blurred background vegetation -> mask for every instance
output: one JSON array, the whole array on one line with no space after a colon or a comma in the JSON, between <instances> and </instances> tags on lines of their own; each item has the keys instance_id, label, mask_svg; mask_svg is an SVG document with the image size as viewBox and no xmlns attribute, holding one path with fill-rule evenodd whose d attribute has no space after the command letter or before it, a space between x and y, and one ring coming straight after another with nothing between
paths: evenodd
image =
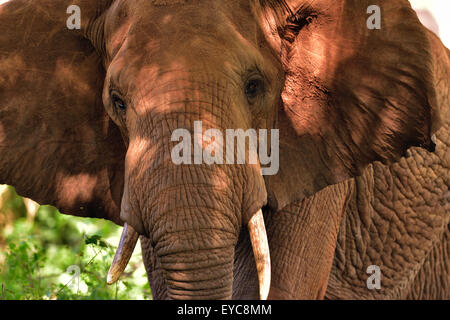
<instances>
[{"instance_id":1,"label":"blurred background vegetation","mask_svg":"<svg viewBox=\"0 0 450 320\"><path fill-rule=\"evenodd\" d=\"M91 299L95 300L106 299L151 299L151 294L142 260L142 256L139 243L127 268L118 283L111 286L106 285L106 275L118 244L122 228L108 221L97 219L78 218L61 214L52 206L41 206L30 200L18 196L12 187L0 185L0 300L21 299Z\"/></svg>"}]
</instances>

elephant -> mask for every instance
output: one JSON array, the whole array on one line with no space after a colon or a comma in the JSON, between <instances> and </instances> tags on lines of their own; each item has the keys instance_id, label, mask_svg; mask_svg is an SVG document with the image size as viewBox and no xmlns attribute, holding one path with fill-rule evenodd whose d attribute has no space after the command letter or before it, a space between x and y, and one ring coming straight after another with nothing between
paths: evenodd
<instances>
[{"instance_id":1,"label":"elephant","mask_svg":"<svg viewBox=\"0 0 450 320\"><path fill-rule=\"evenodd\" d=\"M18 193L42 204L51 204L65 214L107 219L125 227L107 278L108 284L118 280L139 238L148 278L155 299L450 299L450 111L450 53L437 36L423 26L407 0L125 0L11 0L0 8L0 182L14 186ZM192 134L199 120L203 131L266 130L279 138L269 153L278 155L278 172L263 176L264 164L260 157L256 163L174 163L172 153L177 144L172 135L179 129ZM380 286L369 287L370 269L380 272ZM213 144L223 148L223 142L194 139L203 151ZM370 26L369 19L378 19L378 26ZM243 150L232 149L231 157Z\"/></svg>"}]
</instances>

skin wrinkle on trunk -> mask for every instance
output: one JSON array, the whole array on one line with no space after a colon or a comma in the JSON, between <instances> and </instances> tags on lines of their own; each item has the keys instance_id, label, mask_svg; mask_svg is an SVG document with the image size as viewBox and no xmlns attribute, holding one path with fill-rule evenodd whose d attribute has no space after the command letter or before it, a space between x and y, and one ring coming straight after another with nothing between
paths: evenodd
<instances>
[{"instance_id":1,"label":"skin wrinkle on trunk","mask_svg":"<svg viewBox=\"0 0 450 320\"><path fill-rule=\"evenodd\" d=\"M232 242L227 248L196 248L183 253L164 255L157 254L165 273L165 277L168 288L167 292L170 298L183 298L187 297L194 298L199 298L206 297L214 299L226 299L231 297L232 273L232 258L234 254L234 246ZM178 238L173 243L179 242Z\"/></svg>"},{"instance_id":2,"label":"skin wrinkle on trunk","mask_svg":"<svg viewBox=\"0 0 450 320\"><path fill-rule=\"evenodd\" d=\"M148 280L150 284L152 292L153 297L166 300L168 297L167 289L167 285L164 274L164 271L161 266L159 259L156 255L154 251L153 247L149 238L141 236L140 239L141 245L144 264L146 271Z\"/></svg>"},{"instance_id":3,"label":"skin wrinkle on trunk","mask_svg":"<svg viewBox=\"0 0 450 320\"><path fill-rule=\"evenodd\" d=\"M151 207L151 211L147 212L148 216L144 220L152 240L155 244L155 252L164 271L165 281L168 287L167 292L169 298L181 298L190 297L194 291L196 296L207 296L211 294L210 298L226 298L231 296L231 272L234 243L233 238L239 219L224 218L230 222L222 227L227 231L225 236L220 236L218 231L214 230L216 223L222 221L222 217L226 211L231 216L236 215L234 206L227 198L228 191L224 193L218 191L211 193L211 187L207 187L209 181L217 181L217 179L203 177L203 181L197 177L197 181L193 180L189 184L178 186L171 186L169 176L166 176L168 181L155 180L159 183L165 183L166 189L153 192L154 198L147 196L147 202L158 204ZM222 265L218 272L224 279L209 279L209 282L195 277L197 272L202 274L208 273L208 270L214 270L215 265ZM190 168L181 167L164 169L168 167L163 165L159 169L169 174L173 172L175 177ZM219 254L214 248L227 247L226 255ZM220 294L211 291L208 287L221 288ZM195 286L186 286L186 281L195 281ZM196 172L191 172L190 180L196 178ZM199 268L196 272L188 272L193 268ZM215 203L222 205L212 210ZM148 195L152 194L147 190L143 190ZM149 172L149 176L158 176ZM212 235L208 230L215 231ZM143 183L136 182L137 186Z\"/></svg>"},{"instance_id":4,"label":"skin wrinkle on trunk","mask_svg":"<svg viewBox=\"0 0 450 320\"><path fill-rule=\"evenodd\" d=\"M214 90L213 86L202 86L199 82L192 81L193 86L184 81L176 81L164 88L171 88L169 98L162 88L152 84L159 90L158 94L153 93L151 102L146 105L147 113L140 113L136 127L147 126L148 136L136 136L133 127L130 131L130 158L127 158L126 166L128 175L128 198L133 207L129 212L140 212L142 222L149 238L141 241L145 247L143 251L146 257L148 252L154 255L152 267L146 266L149 273L149 280L156 297L172 299L198 298L229 299L232 295L234 249L239 231L254 206L262 207L266 198L263 180L257 167L246 165L208 165L204 164L192 165L175 165L171 158L171 150L178 142L171 142L172 131L178 128L185 128L192 133L194 120L202 120L203 130L214 128L218 129L240 127L241 123L234 123L229 114L233 109L224 103L223 99L210 94L206 90ZM155 272L163 276L164 280L153 282ZM170 80L170 73L163 76L167 84ZM216 104L213 108L206 101ZM156 131L155 125L161 129ZM124 216L125 220L133 220ZM177 86L182 86L175 92ZM164 106L170 105L170 109Z\"/></svg>"}]
</instances>

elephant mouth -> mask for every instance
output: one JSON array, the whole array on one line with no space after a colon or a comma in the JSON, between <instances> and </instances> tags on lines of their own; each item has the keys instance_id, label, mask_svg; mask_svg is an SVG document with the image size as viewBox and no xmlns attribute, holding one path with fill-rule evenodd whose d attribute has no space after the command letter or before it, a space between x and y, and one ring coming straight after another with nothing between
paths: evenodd
<instances>
[{"instance_id":1,"label":"elephant mouth","mask_svg":"<svg viewBox=\"0 0 450 320\"><path fill-rule=\"evenodd\" d=\"M259 209L248 222L248 228L253 251L258 275L260 300L266 300L269 294L271 279L271 271L270 254L267 235L262 212L262 209ZM139 234L129 225L125 223L122 233L121 238L112 263L107 276L107 283L110 285L114 284L119 278L125 269L130 259L139 238Z\"/></svg>"}]
</instances>

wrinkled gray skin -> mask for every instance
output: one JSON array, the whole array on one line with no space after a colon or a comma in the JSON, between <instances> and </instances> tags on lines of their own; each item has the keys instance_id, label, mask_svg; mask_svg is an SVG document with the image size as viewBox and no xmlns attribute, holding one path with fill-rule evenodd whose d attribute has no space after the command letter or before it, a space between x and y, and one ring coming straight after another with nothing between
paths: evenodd
<instances>
[{"instance_id":1,"label":"wrinkled gray skin","mask_svg":"<svg viewBox=\"0 0 450 320\"><path fill-rule=\"evenodd\" d=\"M349 206L346 210L339 234L333 266L327 291L327 298L351 298L424 299L450 298L449 278L450 259L449 199L448 188L449 184L448 165L449 153L442 148L448 145L448 133L441 132L438 136L438 153L442 160L419 150L411 150L411 157L403 160L398 164L388 168L377 163L354 181L354 189ZM368 276L364 271L370 265L377 265L381 267L382 277L381 290L368 291L365 282ZM440 194L437 190L447 191Z\"/></svg>"},{"instance_id":2,"label":"wrinkled gray skin","mask_svg":"<svg viewBox=\"0 0 450 320\"><path fill-rule=\"evenodd\" d=\"M272 264L272 280L269 299L359 298L449 298L449 121L449 53L435 36L425 30L406 0L379 0L383 18L383 31L365 29L369 0L316 0L309 10L305 0L225 0L221 1L139 0L14 0L0 9L0 83L0 183L13 184L19 193L43 204L53 204L66 214L106 218L122 225L125 221L141 235L143 255L154 297L160 299L223 298L258 298L257 274L247 228L248 221L261 207L264 213ZM191 129L197 119L214 128L280 129L280 171L274 176L260 177L260 166L176 165L170 160L171 132L177 128ZM80 5L84 19L81 32L66 29L66 8L74 2ZM372 264L381 267L381 290L368 290L366 269ZM247 85L252 77L264 84L253 98L246 92ZM437 148L433 154L432 134L436 134ZM295 8L295 18L282 4ZM37 20L36 12L46 12Z\"/></svg>"},{"instance_id":3,"label":"wrinkled gray skin","mask_svg":"<svg viewBox=\"0 0 450 320\"><path fill-rule=\"evenodd\" d=\"M341 225L327 293L327 298L344 298L357 299L361 298L406 299L450 299L450 228L449 224L450 196L448 190L450 184L449 167L450 156L448 148L450 141L448 126L437 134L437 148L435 156L420 149L413 149L409 151L410 156L389 167L376 163L353 182L354 188ZM367 290L365 281L369 276L364 271L370 265L379 265L382 273L381 290Z\"/></svg>"},{"instance_id":4,"label":"wrinkled gray skin","mask_svg":"<svg viewBox=\"0 0 450 320\"><path fill-rule=\"evenodd\" d=\"M362 176L327 188L302 203L308 209L303 211L305 215L314 216L315 211L338 207L338 213L343 215L341 226L336 226L337 236L337 243L325 299L450 299L450 161L450 129L448 121L436 135L437 145L435 155L418 148L411 148L407 157L388 167L378 162L366 169ZM302 272L297 267L300 260L306 257L298 255L298 260L292 258L291 250L302 251L302 244L296 241L303 225L299 222L296 227L292 227L300 218L292 216L279 217L266 214L266 226L268 230L269 242L275 239L285 244L284 250L271 251L273 265L272 282L283 284L284 289L277 298L293 299L303 297L298 288L302 288L302 281L295 276ZM251 269L241 268L239 272L247 271L236 278L233 299L258 299L258 282ZM152 251L146 239L142 236L141 240L145 262L148 256L153 264L146 264L154 294L164 296L164 289L159 267L154 261ZM371 290L367 289L367 280L371 274L366 273L366 269L372 265L379 266L381 271L381 290ZM249 240L245 234L240 234L243 247L236 255L251 257L251 248ZM320 227L320 220L316 232L323 232L323 238L328 236ZM308 229L315 222L313 217L307 224ZM287 270L287 273L279 274L277 268ZM321 206L307 206L321 201Z\"/></svg>"},{"instance_id":5,"label":"wrinkled gray skin","mask_svg":"<svg viewBox=\"0 0 450 320\"><path fill-rule=\"evenodd\" d=\"M341 226L335 226L337 243L325 298L330 299L450 299L450 176L449 172L450 164L450 128L448 122L436 135L437 144L436 153L432 154L419 148L412 148L408 153L408 157L401 159L398 163L388 166L378 162L366 169L362 176L327 188L301 204L307 209L302 212L308 217L307 228L323 234L323 239L331 235L321 230L324 223L314 218L319 210L334 208L343 216ZM282 283L284 289L278 297L287 299L303 297L299 289L305 284L299 276L302 272L298 268L298 263L305 256L299 256L298 260L292 259L291 250L303 251L302 245L296 241L301 228L300 218L291 216L285 211L286 217L269 216L266 220L270 243L276 241L285 243L281 250L271 251L274 271L272 280L276 283ZM246 284L235 288L235 298L256 298L258 286L255 279L247 280L252 274L246 274ZM381 271L381 290L371 290L367 289L367 280L372 273L366 273L366 269L372 265L379 266ZM280 275L276 272L277 267L288 271ZM241 254L250 254L250 244ZM317 202L321 203L320 207L315 206ZM254 289L249 293L248 286Z\"/></svg>"},{"instance_id":6,"label":"wrinkled gray skin","mask_svg":"<svg viewBox=\"0 0 450 320\"><path fill-rule=\"evenodd\" d=\"M435 135L436 151L431 153L419 148L411 148L398 163L387 165L377 162L367 168L361 176L327 188L297 205L304 208L302 212L307 230L320 233L323 238L336 237L337 242L325 298L330 299L450 299L450 94L450 90L444 89L440 95L442 127ZM300 255L298 259L292 259L291 251L300 252L305 249L297 240L302 231L302 218L294 215L298 209L292 208L291 215L285 210L286 216L267 215L266 223L270 243L282 244L282 250L272 251L273 268L286 270L283 274L273 272L273 281L278 284L277 298L302 298L303 294L299 289L306 285L301 277L300 260L309 258ZM381 289L368 289L367 282L372 273L366 270L371 265L379 266L381 273ZM246 286L235 288L235 298L255 298L257 288L256 279L249 280L244 277L247 285L254 289L249 295ZM323 219L334 207L337 215L342 215L341 225L335 225L331 233L322 230L326 225ZM445 69L437 71L443 84L450 76ZM249 254L249 245L241 254Z\"/></svg>"},{"instance_id":7,"label":"wrinkled gray skin","mask_svg":"<svg viewBox=\"0 0 450 320\"><path fill-rule=\"evenodd\" d=\"M377 163L367 169L362 176L356 178L351 182L353 189L339 230L335 255L326 294L326 298L355 299L368 298L381 299L450 299L450 130L450 89L444 85L450 78L449 70L436 65L437 82L441 90L439 96L442 127L435 135L436 147L435 153L430 153L420 148L412 148L407 152L407 157L394 164L387 166ZM365 281L369 276L364 271L370 264L381 267L382 277L380 290L367 290ZM441 52L437 55L441 57L446 53Z\"/></svg>"}]
</instances>

